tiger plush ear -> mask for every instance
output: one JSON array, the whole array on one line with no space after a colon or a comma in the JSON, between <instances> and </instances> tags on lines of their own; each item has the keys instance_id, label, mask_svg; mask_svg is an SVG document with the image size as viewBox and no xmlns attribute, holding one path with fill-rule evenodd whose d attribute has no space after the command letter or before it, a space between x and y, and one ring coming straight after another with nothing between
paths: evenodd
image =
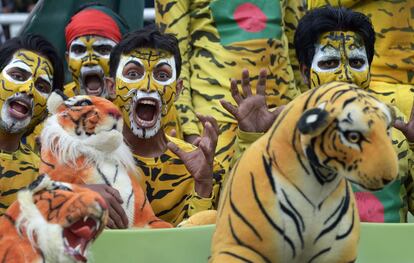
<instances>
[{"instance_id":1,"label":"tiger plush ear","mask_svg":"<svg viewBox=\"0 0 414 263\"><path fill-rule=\"evenodd\" d=\"M64 101L68 99L68 97L60 90L56 90L52 92L47 101L47 108L49 112L49 113L54 114L56 113L58 108Z\"/></svg>"},{"instance_id":2,"label":"tiger plush ear","mask_svg":"<svg viewBox=\"0 0 414 263\"><path fill-rule=\"evenodd\" d=\"M309 109L304 112L300 118L297 124L298 129L302 135L307 135L313 137L318 135L333 121L334 117L325 108L325 104L322 104L317 107Z\"/></svg>"}]
</instances>

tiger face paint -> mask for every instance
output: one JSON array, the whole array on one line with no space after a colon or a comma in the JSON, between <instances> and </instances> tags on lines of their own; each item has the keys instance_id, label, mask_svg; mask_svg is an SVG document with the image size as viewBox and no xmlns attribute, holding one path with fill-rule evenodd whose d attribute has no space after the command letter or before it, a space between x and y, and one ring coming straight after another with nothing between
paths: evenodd
<instances>
[{"instance_id":1,"label":"tiger face paint","mask_svg":"<svg viewBox=\"0 0 414 263\"><path fill-rule=\"evenodd\" d=\"M51 62L46 58L31 51L23 50L18 50L13 56L11 60L5 67L0 74L1 89L0 90L0 129L8 133L21 133L36 125L47 115L46 108L46 102L48 97L52 90L53 84L53 68Z\"/></svg>"},{"instance_id":2,"label":"tiger face paint","mask_svg":"<svg viewBox=\"0 0 414 263\"><path fill-rule=\"evenodd\" d=\"M311 88L314 88L326 83L334 81L340 81L350 83L354 83L365 90L369 87L370 79L370 69L364 44L362 38L355 33L350 31L335 31L325 33L321 36L319 42L316 46L310 72Z\"/></svg>"},{"instance_id":3,"label":"tiger face paint","mask_svg":"<svg viewBox=\"0 0 414 263\"><path fill-rule=\"evenodd\" d=\"M161 50L149 48L140 48L128 54L122 54L120 60L116 74L116 78L115 82L116 88L116 96L114 103L119 106L123 114L124 121L135 135L141 138L151 138L157 133L164 124L165 117L175 101L176 93L177 77L175 59L171 53Z\"/></svg>"},{"instance_id":4,"label":"tiger face paint","mask_svg":"<svg viewBox=\"0 0 414 263\"><path fill-rule=\"evenodd\" d=\"M73 79L77 85L77 93L81 95L90 95L106 97L106 90L104 87L104 77L109 75L109 59L111 50L116 44L114 41L107 38L93 35L89 35L85 36L82 36L75 39L71 42L68 54L68 62L69 70L71 71Z\"/></svg>"}]
</instances>

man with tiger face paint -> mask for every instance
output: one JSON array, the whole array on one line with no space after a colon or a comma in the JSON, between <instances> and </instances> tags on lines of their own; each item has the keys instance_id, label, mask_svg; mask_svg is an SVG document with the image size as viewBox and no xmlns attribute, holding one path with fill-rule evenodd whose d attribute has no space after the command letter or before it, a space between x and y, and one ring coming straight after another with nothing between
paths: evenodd
<instances>
[{"instance_id":1,"label":"man with tiger face paint","mask_svg":"<svg viewBox=\"0 0 414 263\"><path fill-rule=\"evenodd\" d=\"M358 84L362 88L370 90L370 67L374 54L375 33L369 20L365 15L342 8L325 7L313 10L303 17L299 23L295 36L295 47L304 80L312 88L335 80ZM414 204L410 201L414 195L413 186L413 155L406 138L413 140L414 136L406 136L394 127L392 131L392 141L399 158L399 172L397 180L382 190L374 193L367 192L357 187L354 188L361 220L372 222L406 222L407 210L414 213ZM223 106L239 120L239 130L236 144L238 155L265 132L272 124L280 110L275 114L269 111L264 100L263 91L253 96L249 90L248 80L245 73L242 78L242 84L244 99L235 88L233 93L238 107L233 106L225 101ZM400 129L405 131L412 130L413 124L400 124ZM262 87L266 80L266 72L264 70L259 82ZM397 117L404 117L396 108ZM264 90L258 85L257 91ZM378 100L385 101L380 95ZM260 131L258 127L266 127ZM379 94L373 93L376 97Z\"/></svg>"},{"instance_id":2,"label":"man with tiger face paint","mask_svg":"<svg viewBox=\"0 0 414 263\"><path fill-rule=\"evenodd\" d=\"M62 89L63 83L63 66L53 46L40 36L28 35L9 40L0 49L0 80L1 84L0 91L0 164L1 171L0 182L0 216L16 198L16 191L31 183L38 175L39 158L30 148L20 142L23 135L32 129L46 117L46 100L53 89Z\"/></svg>"},{"instance_id":3,"label":"man with tiger face paint","mask_svg":"<svg viewBox=\"0 0 414 263\"><path fill-rule=\"evenodd\" d=\"M128 27L119 16L110 9L104 6L94 4L91 6L85 6L72 17L65 29L65 35L67 47L66 57L69 70L72 74L73 82L65 86L65 92L69 97L83 94L106 97L106 90L104 87L104 77L109 76L109 58L111 50L120 40L122 36L128 29Z\"/></svg>"},{"instance_id":4,"label":"man with tiger face paint","mask_svg":"<svg viewBox=\"0 0 414 263\"><path fill-rule=\"evenodd\" d=\"M122 111L124 122L124 137L131 149L136 160L137 169L142 176L140 182L156 215L162 219L175 225L199 211L215 208L224 171L221 165L213 158L217 142L218 126L214 118L207 116L198 116L204 127L204 132L198 144L198 148L179 139L167 135L164 129L169 112L173 109L174 102L179 93L182 83L178 78L180 74L181 59L176 38L171 35L163 34L151 26L127 35L112 51L110 61L110 72L111 78L106 79L109 96Z\"/></svg>"}]
</instances>

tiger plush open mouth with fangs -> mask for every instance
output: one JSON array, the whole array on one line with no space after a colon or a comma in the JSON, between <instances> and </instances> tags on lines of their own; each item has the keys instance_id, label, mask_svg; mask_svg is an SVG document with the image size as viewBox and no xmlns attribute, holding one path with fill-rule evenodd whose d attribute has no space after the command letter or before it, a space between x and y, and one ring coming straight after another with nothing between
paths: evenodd
<instances>
[{"instance_id":1,"label":"tiger plush open mouth with fangs","mask_svg":"<svg viewBox=\"0 0 414 263\"><path fill-rule=\"evenodd\" d=\"M97 193L87 188L77 185L53 181L45 174L41 174L27 189L21 190L18 194L18 199L8 209L5 215L0 218L0 261L8 263L45 262L63 263L70 262L87 262L90 246L103 230L108 220L108 208L103 198Z\"/></svg>"},{"instance_id":2,"label":"tiger plush open mouth with fangs","mask_svg":"<svg viewBox=\"0 0 414 263\"><path fill-rule=\"evenodd\" d=\"M96 237L98 233L102 230L101 227L100 219L92 217L86 216L78 220L74 223L67 227L63 229L62 237L64 242L64 249L65 253L69 255L78 261L86 262L87 260L85 253L91 243Z\"/></svg>"}]
</instances>

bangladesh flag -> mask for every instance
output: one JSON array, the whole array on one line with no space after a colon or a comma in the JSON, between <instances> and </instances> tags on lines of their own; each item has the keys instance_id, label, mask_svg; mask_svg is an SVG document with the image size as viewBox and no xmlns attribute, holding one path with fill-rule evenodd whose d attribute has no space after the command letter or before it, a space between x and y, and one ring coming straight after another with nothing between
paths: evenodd
<instances>
[{"instance_id":1,"label":"bangladesh flag","mask_svg":"<svg viewBox=\"0 0 414 263\"><path fill-rule=\"evenodd\" d=\"M361 221L377 222L382 223L400 223L400 211L403 206L403 201L401 197L401 186L402 182L401 179L398 179L386 186L381 190L372 192L366 191L362 191L357 187L353 185L353 189L357 203L358 208Z\"/></svg>"},{"instance_id":2,"label":"bangladesh flag","mask_svg":"<svg viewBox=\"0 0 414 263\"><path fill-rule=\"evenodd\" d=\"M280 39L282 32L282 19L281 8L279 0L257 0L253 1L239 0L217 0L210 3L210 8L223 45L228 45L232 43L255 39L272 38Z\"/></svg>"}]
</instances>

